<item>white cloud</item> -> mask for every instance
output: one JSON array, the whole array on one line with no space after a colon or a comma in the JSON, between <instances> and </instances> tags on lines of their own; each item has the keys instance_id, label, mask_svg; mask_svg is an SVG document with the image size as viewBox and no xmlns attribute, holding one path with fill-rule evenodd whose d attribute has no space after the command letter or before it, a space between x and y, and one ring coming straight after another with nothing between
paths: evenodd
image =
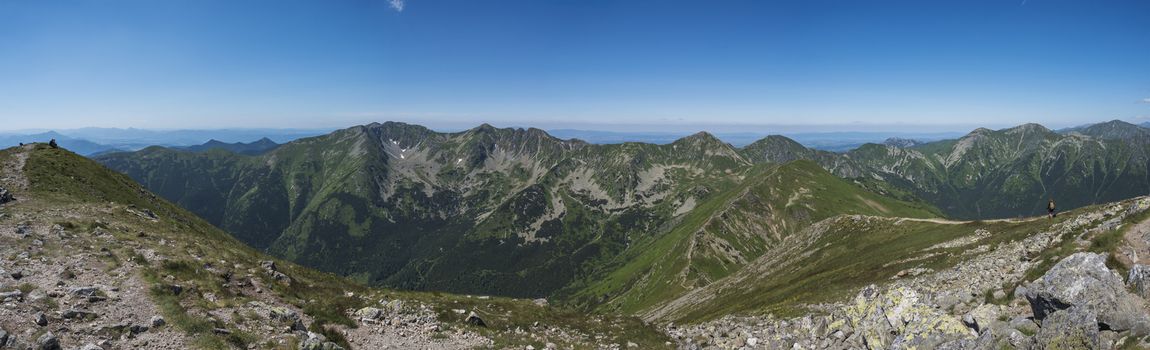
<instances>
[{"instance_id":1,"label":"white cloud","mask_svg":"<svg viewBox=\"0 0 1150 350\"><path fill-rule=\"evenodd\" d=\"M389 0L390 6L398 12L402 12L404 8L405 4L405 0Z\"/></svg>"},{"instance_id":2,"label":"white cloud","mask_svg":"<svg viewBox=\"0 0 1150 350\"><path fill-rule=\"evenodd\" d=\"M1145 98L1141 100L1140 101L1140 102L1145 103L1146 103L1150 104L1150 98Z\"/></svg>"}]
</instances>

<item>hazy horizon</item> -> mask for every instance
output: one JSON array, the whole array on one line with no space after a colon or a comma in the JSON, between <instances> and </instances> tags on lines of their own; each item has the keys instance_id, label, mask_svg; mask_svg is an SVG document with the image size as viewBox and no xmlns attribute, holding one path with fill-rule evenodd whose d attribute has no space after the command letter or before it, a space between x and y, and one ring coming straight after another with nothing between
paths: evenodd
<instances>
[{"instance_id":1,"label":"hazy horizon","mask_svg":"<svg viewBox=\"0 0 1150 350\"><path fill-rule=\"evenodd\" d=\"M85 125L73 127L34 127L15 129L7 129L0 127L0 134L21 134L86 130L131 130L165 132L176 131L211 131L215 130L270 131L321 131L326 132L374 123L397 122L423 126L436 131L445 132L455 132L470 129L486 123L499 128L534 128L551 131L558 130L633 133L674 133L697 132L724 133L929 133L966 133L979 128L1002 129L1030 123L1036 123L1054 130L1119 120L1133 124L1142 124L1148 121L1113 119L1101 119L1082 123L1065 123L1051 124L1034 121L1011 124L998 123L988 124L955 124L943 125L921 124L876 124L864 123L842 124L684 124L666 123L662 124L604 123L597 124L583 123L516 123L492 121L456 122L424 122L417 120L367 120L344 125L336 125L320 127L183 127L159 128L128 126L99 126Z\"/></svg>"}]
</instances>

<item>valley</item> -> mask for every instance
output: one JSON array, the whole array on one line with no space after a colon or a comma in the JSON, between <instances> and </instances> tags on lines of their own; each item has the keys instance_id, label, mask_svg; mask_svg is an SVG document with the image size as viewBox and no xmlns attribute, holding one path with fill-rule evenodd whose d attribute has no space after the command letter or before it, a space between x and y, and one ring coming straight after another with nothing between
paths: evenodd
<instances>
[{"instance_id":1,"label":"valley","mask_svg":"<svg viewBox=\"0 0 1150 350\"><path fill-rule=\"evenodd\" d=\"M125 174L256 248L305 265L347 276L365 283L399 288L536 297L557 297L590 308L616 307L633 312L651 303L629 300L636 271L653 274L647 280L686 287L652 288L672 295L720 279L758 257L769 244L824 218L845 214L972 219L995 219L1042 215L1047 198L1057 198L1060 208L1069 209L1148 194L1149 147L1122 140L1147 129L1122 122L1104 123L1062 134L1032 124L996 131L981 129L959 138L903 147L869 144L844 154L809 149L785 137L771 136L737 149L704 132L662 145L635 143L600 145L554 138L539 129L500 129L485 125L461 133L440 133L415 125L389 122L355 127L283 145L264 155L248 156L227 152L192 153L160 148L96 157L98 161ZM780 167L801 159L819 165L782 173L794 177L818 177L818 184L775 189L791 180L778 178L760 194L750 190ZM696 252L687 246L703 248L684 265L655 267L654 260L641 254L685 256ZM832 183L834 187L817 193L799 193ZM685 238L694 231L701 236L690 243Z\"/></svg>"}]
</instances>

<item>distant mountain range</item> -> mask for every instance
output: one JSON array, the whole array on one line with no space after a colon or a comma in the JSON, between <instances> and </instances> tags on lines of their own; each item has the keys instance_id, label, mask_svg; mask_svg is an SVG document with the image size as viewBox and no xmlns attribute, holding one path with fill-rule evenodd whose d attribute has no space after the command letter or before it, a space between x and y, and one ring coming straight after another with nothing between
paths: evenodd
<instances>
[{"instance_id":1,"label":"distant mountain range","mask_svg":"<svg viewBox=\"0 0 1150 350\"><path fill-rule=\"evenodd\" d=\"M196 152L203 152L213 150L222 150L234 153L246 155L259 155L267 152L279 146L279 144L265 137L253 142L249 143L238 142L234 143L227 143L216 140L210 140L202 145L198 145L185 147L175 147L173 148Z\"/></svg>"},{"instance_id":2,"label":"distant mountain range","mask_svg":"<svg viewBox=\"0 0 1150 350\"><path fill-rule=\"evenodd\" d=\"M84 155L92 155L126 150L108 145L100 144L83 139L70 137L53 131L31 134L9 135L0 134L0 146L5 148L25 144L37 142L46 142L55 139L59 145L69 149L76 153Z\"/></svg>"},{"instance_id":3,"label":"distant mountain range","mask_svg":"<svg viewBox=\"0 0 1150 350\"><path fill-rule=\"evenodd\" d=\"M960 137L962 133L919 133L897 132L807 132L805 133L790 133L786 136L808 147L821 150L840 152L844 152L867 143L878 143L888 138L911 139L921 141L932 141ZM596 144L606 144L630 142L638 142L660 144L666 144L687 136L691 133L657 132L621 132L563 129L548 130L549 135L562 139L577 139ZM741 133L713 133L714 136L736 147L743 147L770 135L766 133L743 132Z\"/></svg>"},{"instance_id":4,"label":"distant mountain range","mask_svg":"<svg viewBox=\"0 0 1150 350\"><path fill-rule=\"evenodd\" d=\"M56 139L77 153L88 156L124 151L135 151L151 146L160 146L192 150L203 150L209 148L225 148L221 144L249 142L255 140L266 139L278 144L301 138L321 135L331 131L323 129L228 129L206 130L163 130L103 128L82 128L57 131L32 131L0 133L0 147L7 147L41 140ZM888 143L895 140L906 146L907 142L922 143L962 137L963 133L947 132L919 133L904 132L801 132L784 134L790 139L812 149L836 152L847 152L868 143ZM577 139L594 144L610 144L632 142L667 144L690 134L685 132L630 132L566 129L547 130L553 136L562 139ZM758 132L725 132L712 135L736 147L743 147L770 135ZM1086 128L1093 124L1057 130L1058 133L1067 133ZM256 145L252 150L262 148ZM1146 127L1150 122L1140 125Z\"/></svg>"},{"instance_id":5,"label":"distant mountain range","mask_svg":"<svg viewBox=\"0 0 1150 350\"><path fill-rule=\"evenodd\" d=\"M287 142L300 138L321 135L331 130L289 129L229 129L207 130L161 130L102 128L82 128L57 131L31 131L12 133L0 133L0 147L6 147L53 138L66 143L77 153L88 156L123 151L135 151L151 146L161 146L193 150L208 143L227 143L248 142L265 138L277 143ZM866 143L876 143L890 137L923 141L931 141L962 136L958 133L855 132L828 132L824 133L797 133L787 135L809 147L822 150L844 152ZM578 139L595 144L605 144L635 142L666 144L688 135L690 133L660 132L621 132L567 129L548 130L552 136L563 139ZM749 144L768 135L763 133L717 133L716 136L726 142L739 147Z\"/></svg>"},{"instance_id":6,"label":"distant mountain range","mask_svg":"<svg viewBox=\"0 0 1150 350\"><path fill-rule=\"evenodd\" d=\"M262 145L242 146L238 148L250 152L255 149L266 148L263 139L273 143L291 141L296 139L324 134L330 130L278 129L230 129L208 130L160 130L97 128L82 128L56 131L30 131L10 133L0 133L0 147L11 147L21 143L46 142L51 139L56 139L59 144L81 155L90 156L123 151L135 151L151 146L181 147L190 149L223 148L232 148L221 145L227 143L240 143L255 140Z\"/></svg>"}]
</instances>

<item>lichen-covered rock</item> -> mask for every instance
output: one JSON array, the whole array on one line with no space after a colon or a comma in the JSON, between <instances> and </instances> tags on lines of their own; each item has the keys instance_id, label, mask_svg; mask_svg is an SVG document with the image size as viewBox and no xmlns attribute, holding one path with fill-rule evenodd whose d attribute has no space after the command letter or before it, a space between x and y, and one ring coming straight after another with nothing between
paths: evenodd
<instances>
[{"instance_id":1,"label":"lichen-covered rock","mask_svg":"<svg viewBox=\"0 0 1150 350\"><path fill-rule=\"evenodd\" d=\"M344 350L344 348L333 342L328 341L327 338L320 334L312 332L307 332L307 338L300 346L300 350Z\"/></svg>"},{"instance_id":2,"label":"lichen-covered rock","mask_svg":"<svg viewBox=\"0 0 1150 350\"><path fill-rule=\"evenodd\" d=\"M855 331L860 334L868 348L876 349L897 348L934 347L947 342L965 338L973 338L974 334L959 320L953 316L945 314L920 302L918 293L908 288L899 288L881 292L873 285L865 288L857 295L853 303L846 308L846 315Z\"/></svg>"},{"instance_id":3,"label":"lichen-covered rock","mask_svg":"<svg viewBox=\"0 0 1150 350\"><path fill-rule=\"evenodd\" d=\"M968 326L980 333L984 332L990 327L991 323L997 320L999 312L999 308L997 305L989 304L983 304L963 316L963 322Z\"/></svg>"},{"instance_id":4,"label":"lichen-covered rock","mask_svg":"<svg viewBox=\"0 0 1150 350\"><path fill-rule=\"evenodd\" d=\"M1042 349L1099 349L1099 337L1098 320L1094 311L1087 307L1071 307L1071 308L1050 314L1042 322L1042 326L1035 338L1037 348Z\"/></svg>"},{"instance_id":5,"label":"lichen-covered rock","mask_svg":"<svg viewBox=\"0 0 1150 350\"><path fill-rule=\"evenodd\" d=\"M373 307L365 307L358 310L354 313L356 317L360 318L362 320L376 320L380 319L383 315L383 310Z\"/></svg>"},{"instance_id":6,"label":"lichen-covered rock","mask_svg":"<svg viewBox=\"0 0 1150 350\"><path fill-rule=\"evenodd\" d=\"M289 325L291 331L301 331L306 329L299 314L294 310L284 307L275 306L270 308L268 311L268 318L274 321Z\"/></svg>"},{"instance_id":7,"label":"lichen-covered rock","mask_svg":"<svg viewBox=\"0 0 1150 350\"><path fill-rule=\"evenodd\" d=\"M1145 302L1127 291L1120 277L1105 266L1106 255L1089 253L1077 253L1060 261L1041 278L1027 286L1026 297L1031 305L1035 318L1043 321L1052 314L1075 307L1092 310L1096 316L1099 325L1115 331L1130 331L1135 334L1147 334L1150 330L1150 315L1143 306Z\"/></svg>"}]
</instances>

